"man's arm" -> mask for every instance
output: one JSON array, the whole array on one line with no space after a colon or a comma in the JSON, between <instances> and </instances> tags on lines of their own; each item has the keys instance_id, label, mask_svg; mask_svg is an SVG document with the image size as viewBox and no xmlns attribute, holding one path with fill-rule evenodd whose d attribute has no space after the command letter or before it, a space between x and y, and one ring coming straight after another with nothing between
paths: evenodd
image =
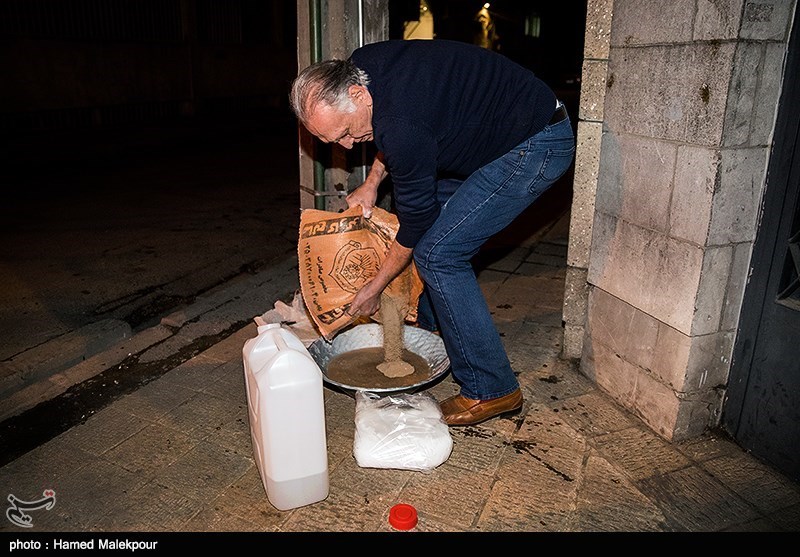
<instances>
[{"instance_id":1,"label":"man's arm","mask_svg":"<svg viewBox=\"0 0 800 557\"><path fill-rule=\"evenodd\" d=\"M389 283L401 273L411 262L413 249L405 247L393 240L383 264L373 280L361 288L354 298L348 312L352 316L365 315L369 316L375 314L380 308L380 296Z\"/></svg>"}]
</instances>

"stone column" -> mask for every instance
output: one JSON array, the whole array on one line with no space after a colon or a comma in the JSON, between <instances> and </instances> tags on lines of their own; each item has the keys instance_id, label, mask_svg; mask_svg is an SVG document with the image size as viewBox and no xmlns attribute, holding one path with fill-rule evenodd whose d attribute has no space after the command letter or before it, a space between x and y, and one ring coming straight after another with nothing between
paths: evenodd
<instances>
[{"instance_id":1,"label":"stone column","mask_svg":"<svg viewBox=\"0 0 800 557\"><path fill-rule=\"evenodd\" d=\"M319 29L321 59L345 58L360 45L387 39L389 23L388 0L299 0L297 4L298 38L298 69L302 70L314 61L315 54L312 50L314 28ZM301 128L299 132L300 194L301 208L313 208L320 197L324 200L324 209L334 211L345 208L344 195L362 183L369 164L357 146L351 153L338 146L326 146L314 139L306 130ZM324 168L322 177L315 173L315 163L321 163Z\"/></svg>"},{"instance_id":2,"label":"stone column","mask_svg":"<svg viewBox=\"0 0 800 557\"><path fill-rule=\"evenodd\" d=\"M671 2L615 0L610 46L592 238L587 277L589 295L580 370L657 432L669 440L689 439L718 424L728 378L732 348L756 231L794 1L778 0L751 2L743 0L678 0Z\"/></svg>"},{"instance_id":3,"label":"stone column","mask_svg":"<svg viewBox=\"0 0 800 557\"><path fill-rule=\"evenodd\" d=\"M613 6L615 0L588 0L577 133L577 142L567 264L563 309L564 333L562 356L573 360L581 357L588 295L587 278L597 182L600 159L600 148L602 133L603 111L607 86L607 74Z\"/></svg>"}]
</instances>

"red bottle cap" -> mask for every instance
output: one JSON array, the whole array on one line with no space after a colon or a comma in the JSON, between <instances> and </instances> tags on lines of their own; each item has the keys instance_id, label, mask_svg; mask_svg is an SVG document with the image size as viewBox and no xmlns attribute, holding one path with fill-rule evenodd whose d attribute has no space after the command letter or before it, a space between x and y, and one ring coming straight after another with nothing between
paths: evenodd
<instances>
[{"instance_id":1,"label":"red bottle cap","mask_svg":"<svg viewBox=\"0 0 800 557\"><path fill-rule=\"evenodd\" d=\"M415 527L418 521L417 511L413 506L406 504L397 504L390 509L389 520L390 525L399 530L409 530Z\"/></svg>"}]
</instances>

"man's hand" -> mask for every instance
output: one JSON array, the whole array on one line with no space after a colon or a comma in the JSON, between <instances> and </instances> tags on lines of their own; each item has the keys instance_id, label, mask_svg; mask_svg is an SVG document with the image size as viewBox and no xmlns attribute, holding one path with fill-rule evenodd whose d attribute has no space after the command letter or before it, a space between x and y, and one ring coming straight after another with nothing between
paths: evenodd
<instances>
[{"instance_id":1,"label":"man's hand","mask_svg":"<svg viewBox=\"0 0 800 557\"><path fill-rule=\"evenodd\" d=\"M373 189L366 182L354 190L345 198L349 208L359 205L362 207L362 213L365 218L370 218L377 199L377 188Z\"/></svg>"},{"instance_id":2,"label":"man's hand","mask_svg":"<svg viewBox=\"0 0 800 557\"><path fill-rule=\"evenodd\" d=\"M351 192L345 199L349 208L358 205L362 206L362 213L365 218L370 218L377 200L378 189L383 179L388 175L380 152L375 159L368 175L364 183Z\"/></svg>"},{"instance_id":3,"label":"man's hand","mask_svg":"<svg viewBox=\"0 0 800 557\"><path fill-rule=\"evenodd\" d=\"M348 313L353 317L362 315L369 316L373 315L379 311L381 306L380 302L382 290L377 288L378 284L373 280L359 290L351 303Z\"/></svg>"},{"instance_id":4,"label":"man's hand","mask_svg":"<svg viewBox=\"0 0 800 557\"><path fill-rule=\"evenodd\" d=\"M355 295L348 311L348 315L355 317L362 315L374 315L380 308L380 297L386 286L404 270L411 262L413 250L393 241L387 253L384 261L374 279L362 287Z\"/></svg>"}]
</instances>

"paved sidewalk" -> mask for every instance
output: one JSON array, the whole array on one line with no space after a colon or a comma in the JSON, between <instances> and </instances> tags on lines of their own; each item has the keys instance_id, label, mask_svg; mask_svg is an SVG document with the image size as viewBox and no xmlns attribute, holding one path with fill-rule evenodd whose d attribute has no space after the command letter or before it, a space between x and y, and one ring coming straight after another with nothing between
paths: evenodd
<instances>
[{"instance_id":1,"label":"paved sidewalk","mask_svg":"<svg viewBox=\"0 0 800 557\"><path fill-rule=\"evenodd\" d=\"M250 282L249 289L259 288L251 279L277 258L296 253L299 214L297 164L297 123L277 115L246 121L197 121L154 127L30 134L13 147L19 156L0 166L0 180L9 190L21 193L0 205L3 238L0 257L0 421L51 398L93 375L95 370L76 365L127 341L132 354L179 331L182 324L164 322L165 328L152 328L166 314L191 303L213 292L217 301L236 283ZM139 334L149 328L150 337Z\"/></svg>"},{"instance_id":2,"label":"paved sidewalk","mask_svg":"<svg viewBox=\"0 0 800 557\"><path fill-rule=\"evenodd\" d=\"M420 518L414 532L716 532L731 531L800 532L800 486L751 456L725 437L712 434L677 445L662 440L579 373L575 363L560 358L566 247L563 220L537 241L515 247L489 263L479 276L526 396L523 413L512 418L496 418L478 426L450 429L454 447L447 461L429 472L359 467L353 456L355 400L347 394L325 388L330 495L321 502L288 511L278 511L267 500L251 447L242 358L243 343L257 333L252 322L83 418L80 422L0 467L0 493L28 502L40 499L46 489L55 491L55 505L28 512L33 527L24 529L7 520L0 521L0 531L16 535L45 532L392 532L387 516L395 503L415 506ZM237 310L255 317L294 291L297 278L287 261L270 286L259 285L261 304L243 294ZM450 375L427 391L439 400L457 391ZM196 322L210 331L213 312Z\"/></svg>"}]
</instances>

